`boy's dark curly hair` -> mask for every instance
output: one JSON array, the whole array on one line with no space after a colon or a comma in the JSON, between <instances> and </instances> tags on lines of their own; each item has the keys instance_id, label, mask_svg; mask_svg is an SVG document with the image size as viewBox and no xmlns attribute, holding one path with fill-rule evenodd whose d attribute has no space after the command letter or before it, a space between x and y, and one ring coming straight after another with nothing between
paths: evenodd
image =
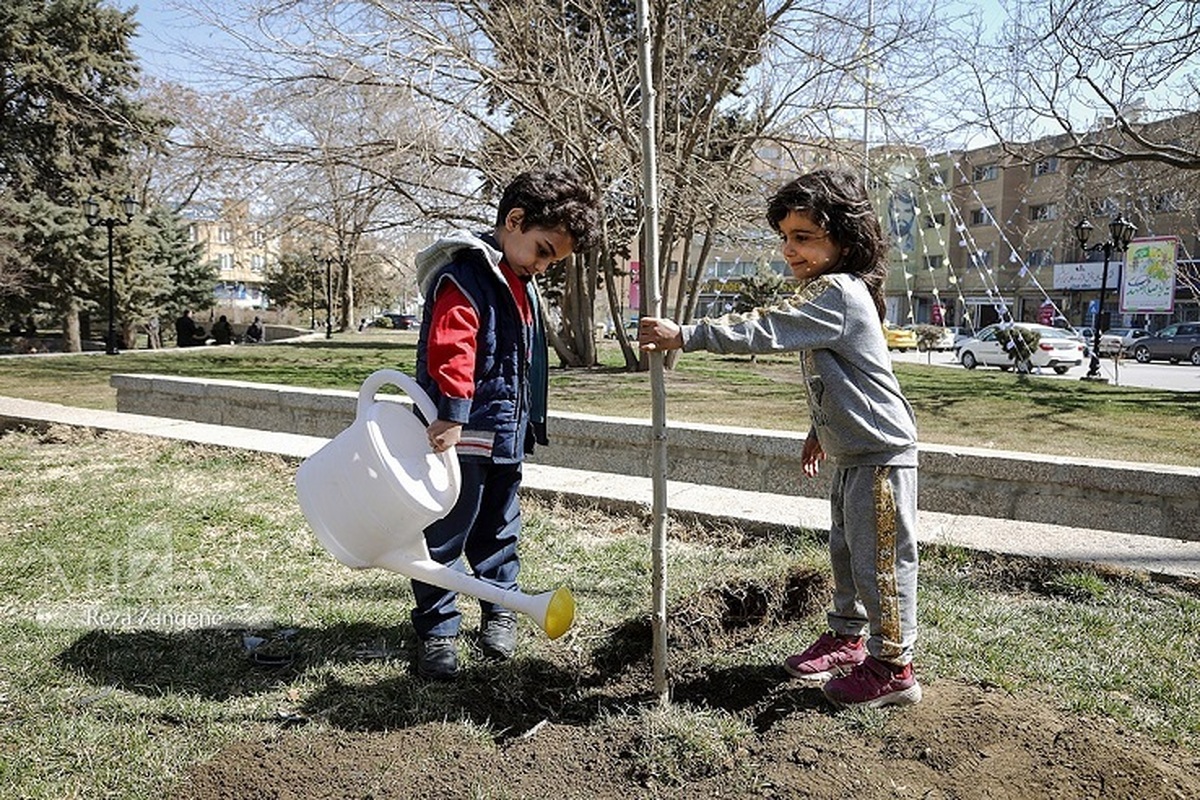
<instances>
[{"instance_id":1,"label":"boy's dark curly hair","mask_svg":"<svg viewBox=\"0 0 1200 800\"><path fill-rule=\"evenodd\" d=\"M881 320L885 318L884 283L887 272L887 245L877 216L857 175L847 170L822 168L808 173L786 184L769 200L766 219L777 233L782 220L792 211L807 212L815 222L824 228L835 243L846 251L832 271L855 274L863 279L878 310Z\"/></svg>"},{"instance_id":2,"label":"boy's dark curly hair","mask_svg":"<svg viewBox=\"0 0 1200 800\"><path fill-rule=\"evenodd\" d=\"M563 227L574 241L574 252L580 252L591 248L597 239L600 222L598 203L591 189L574 170L563 166L555 166L521 173L508 184L499 203L496 225L502 225L511 209L520 208L524 211L523 230L532 227L552 229Z\"/></svg>"}]
</instances>

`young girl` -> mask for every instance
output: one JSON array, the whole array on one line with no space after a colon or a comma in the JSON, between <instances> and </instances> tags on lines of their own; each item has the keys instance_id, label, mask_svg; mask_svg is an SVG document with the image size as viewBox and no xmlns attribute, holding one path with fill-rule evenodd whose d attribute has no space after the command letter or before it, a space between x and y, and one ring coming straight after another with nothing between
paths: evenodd
<instances>
[{"instance_id":1,"label":"young girl","mask_svg":"<svg viewBox=\"0 0 1200 800\"><path fill-rule=\"evenodd\" d=\"M767 218L782 240L782 253L799 284L796 295L776 306L681 326L667 319L643 317L638 326L642 350L681 349L743 354L798 350L812 424L802 451L803 472L813 478L826 457L832 462L830 553L834 584L833 604L827 616L830 629L805 650L784 660L785 671L809 685L822 686L825 696L839 705L881 706L918 703L922 694L911 665L916 634L917 547L915 530L917 497L917 447L915 419L893 373L882 328L886 244L877 218L858 177L846 171L821 169L788 183L769 202Z\"/></svg>"}]
</instances>

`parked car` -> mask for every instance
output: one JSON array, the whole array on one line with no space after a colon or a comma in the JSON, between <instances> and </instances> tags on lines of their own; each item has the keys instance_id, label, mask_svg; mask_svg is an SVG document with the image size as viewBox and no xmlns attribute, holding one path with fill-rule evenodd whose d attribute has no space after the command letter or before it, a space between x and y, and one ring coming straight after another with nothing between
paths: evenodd
<instances>
[{"instance_id":1,"label":"parked car","mask_svg":"<svg viewBox=\"0 0 1200 800\"><path fill-rule=\"evenodd\" d=\"M975 333L975 329L969 326L952 326L947 328L953 335L953 342L952 349L957 353L962 344L969 339L974 337Z\"/></svg>"},{"instance_id":2,"label":"parked car","mask_svg":"<svg viewBox=\"0 0 1200 800\"><path fill-rule=\"evenodd\" d=\"M1148 363L1153 360L1166 360L1172 363L1187 361L1194 365L1200 366L1200 323L1178 323L1166 327L1159 331L1138 339L1132 347L1133 356L1140 363Z\"/></svg>"},{"instance_id":3,"label":"parked car","mask_svg":"<svg viewBox=\"0 0 1200 800\"><path fill-rule=\"evenodd\" d=\"M1030 366L1036 368L1051 368L1058 374L1063 374L1082 363L1084 347L1077 339L1071 337L1063 330L1032 323L1014 323L1012 326L1038 334L1038 339L1029 357ZM983 329L974 337L968 339L959 346L959 361L968 370L980 365L995 366L1003 370L1013 369L1017 361L1010 356L998 337L1002 326L997 323Z\"/></svg>"},{"instance_id":4,"label":"parked car","mask_svg":"<svg viewBox=\"0 0 1200 800\"><path fill-rule=\"evenodd\" d=\"M915 332L908 328L893 327L884 321L883 328L887 344L889 350L894 349L903 352L917 348L917 336Z\"/></svg>"},{"instance_id":5,"label":"parked car","mask_svg":"<svg viewBox=\"0 0 1200 800\"><path fill-rule=\"evenodd\" d=\"M389 322L383 324L397 330L407 330L419 327L420 321L415 315L389 312L385 312L377 320L387 319Z\"/></svg>"},{"instance_id":6,"label":"parked car","mask_svg":"<svg viewBox=\"0 0 1200 800\"><path fill-rule=\"evenodd\" d=\"M1099 345L1099 352L1103 355L1114 355L1128 352L1132 352L1133 346L1139 339L1150 335L1150 331L1140 328L1113 328L1101 334Z\"/></svg>"}]
</instances>

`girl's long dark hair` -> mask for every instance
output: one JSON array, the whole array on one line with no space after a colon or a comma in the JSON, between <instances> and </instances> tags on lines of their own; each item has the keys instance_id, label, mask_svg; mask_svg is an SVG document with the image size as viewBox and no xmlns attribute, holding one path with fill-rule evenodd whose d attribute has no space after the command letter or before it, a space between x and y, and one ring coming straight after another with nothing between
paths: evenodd
<instances>
[{"instance_id":1,"label":"girl's long dark hair","mask_svg":"<svg viewBox=\"0 0 1200 800\"><path fill-rule=\"evenodd\" d=\"M885 317L884 284L887 273L887 245L877 216L857 175L847 170L822 168L808 173L790 182L777 191L768 203L767 218L772 228L778 232L782 220L792 211L807 212L845 252L832 271L858 275L865 282L882 321Z\"/></svg>"}]
</instances>

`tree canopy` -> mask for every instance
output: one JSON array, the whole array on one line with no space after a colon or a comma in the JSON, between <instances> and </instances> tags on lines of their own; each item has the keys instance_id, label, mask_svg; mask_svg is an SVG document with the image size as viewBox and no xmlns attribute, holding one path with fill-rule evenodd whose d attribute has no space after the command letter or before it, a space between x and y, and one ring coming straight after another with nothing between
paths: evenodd
<instances>
[{"instance_id":1,"label":"tree canopy","mask_svg":"<svg viewBox=\"0 0 1200 800\"><path fill-rule=\"evenodd\" d=\"M165 124L136 98L140 70L130 44L136 29L133 11L121 11L94 0L12 0L0 7L0 202L0 242L12 258L0 259L0 301L11 313L41 309L61 318L68 349L80 350L80 315L103 307L107 298L106 230L88 227L81 208L84 198L95 196L102 201L102 217L119 210L107 205L136 190L130 181L130 156L136 149L152 146ZM162 252L163 240L152 245L138 239L164 227L159 223L123 227L113 247L123 257L120 307L126 315L143 312L165 298L142 299L161 283L153 276L165 266L145 260L146 253ZM127 317L120 327L128 329L133 321Z\"/></svg>"}]
</instances>

